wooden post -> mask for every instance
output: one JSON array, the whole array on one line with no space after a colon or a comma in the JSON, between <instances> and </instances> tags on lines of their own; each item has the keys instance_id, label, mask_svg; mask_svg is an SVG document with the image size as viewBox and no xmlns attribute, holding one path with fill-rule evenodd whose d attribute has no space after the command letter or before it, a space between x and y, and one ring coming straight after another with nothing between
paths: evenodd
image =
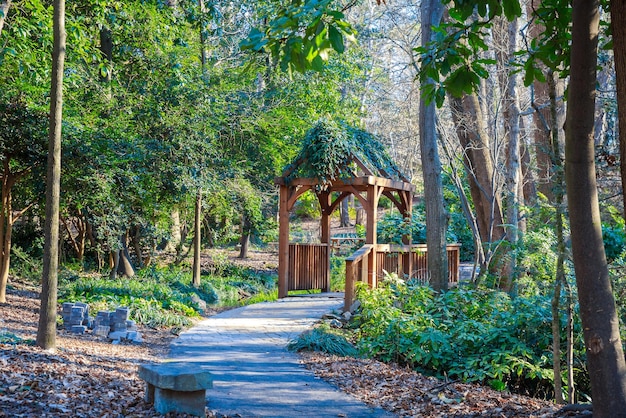
<instances>
[{"instance_id":1,"label":"wooden post","mask_svg":"<svg viewBox=\"0 0 626 418\"><path fill-rule=\"evenodd\" d=\"M399 192L401 199L403 203L402 213L403 217L408 218L412 221L412 192L408 191ZM410 233L403 237L403 243L409 247L409 253L406 258L407 262L403 267L403 272L406 276L407 280L411 278L412 268L412 257L410 253L412 244L412 234Z\"/></svg>"},{"instance_id":2,"label":"wooden post","mask_svg":"<svg viewBox=\"0 0 626 418\"><path fill-rule=\"evenodd\" d=\"M326 272L325 277L325 286L323 291L330 292L330 256L331 252L330 245L330 222L331 194L327 191L323 191L317 194L321 209L321 243L326 244L327 248L324 267Z\"/></svg>"},{"instance_id":3,"label":"wooden post","mask_svg":"<svg viewBox=\"0 0 626 418\"><path fill-rule=\"evenodd\" d=\"M377 284L377 268L376 263L377 251L376 247L377 241L377 209L379 193L378 192L379 186L369 185L367 189L367 200L369 205L367 209L366 244L372 244L373 248L368 257L367 263L368 267L368 278L367 276L368 283L372 288L376 288Z\"/></svg>"},{"instance_id":4,"label":"wooden post","mask_svg":"<svg viewBox=\"0 0 626 418\"><path fill-rule=\"evenodd\" d=\"M344 312L349 311L349 310L353 303L354 291L355 286L356 276L355 266L352 261L346 261L346 271L345 282L344 305Z\"/></svg>"},{"instance_id":5,"label":"wooden post","mask_svg":"<svg viewBox=\"0 0 626 418\"><path fill-rule=\"evenodd\" d=\"M278 280L278 297L283 298L288 296L288 276L289 254L289 210L288 206L289 190L288 186L282 185L280 187L279 212L279 257Z\"/></svg>"}]
</instances>

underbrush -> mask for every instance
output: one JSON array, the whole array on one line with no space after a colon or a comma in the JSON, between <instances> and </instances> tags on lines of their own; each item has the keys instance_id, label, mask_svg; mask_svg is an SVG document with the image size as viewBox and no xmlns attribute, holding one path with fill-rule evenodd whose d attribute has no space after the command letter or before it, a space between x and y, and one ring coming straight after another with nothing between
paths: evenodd
<instances>
[{"instance_id":1,"label":"underbrush","mask_svg":"<svg viewBox=\"0 0 626 418\"><path fill-rule=\"evenodd\" d=\"M396 278L388 281L373 291L362 287L357 292L362 307L354 318L353 326L357 327L357 346L363 355L409 366L425 374L487 384L498 390L508 389L537 397L553 397L551 318L550 297L543 296L510 298L507 294L491 290L479 290L456 288L442 294L435 293L429 287L408 284ZM584 369L584 349L579 341L575 347L578 369Z\"/></svg>"},{"instance_id":2,"label":"underbrush","mask_svg":"<svg viewBox=\"0 0 626 418\"><path fill-rule=\"evenodd\" d=\"M358 352L354 345L349 342L344 333L337 330L333 330L326 322L321 324L300 334L297 338L289 342L287 348L292 351L309 351L322 352L328 354L342 356L356 357Z\"/></svg>"},{"instance_id":3,"label":"underbrush","mask_svg":"<svg viewBox=\"0 0 626 418\"><path fill-rule=\"evenodd\" d=\"M156 268L152 267L139 271L134 278L120 278L112 280L107 277L81 277L70 271L63 275L59 288L59 303L68 302L84 302L89 304L93 313L102 310L111 310L121 306L130 308L131 318L139 323L152 327L176 327L181 328L190 326L194 318L198 318L207 307L222 307L239 306L243 304L275 299L277 295L275 278L271 275L258 273L252 270L234 266L228 266L217 272L201 276L201 285L197 288L191 285L192 280L191 273L181 268L173 267Z\"/></svg>"}]
</instances>

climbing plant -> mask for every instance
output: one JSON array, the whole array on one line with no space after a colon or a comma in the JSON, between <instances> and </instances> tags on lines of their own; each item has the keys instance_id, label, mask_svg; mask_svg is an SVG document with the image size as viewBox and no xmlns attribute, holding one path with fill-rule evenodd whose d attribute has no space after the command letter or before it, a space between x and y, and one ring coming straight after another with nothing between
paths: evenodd
<instances>
[{"instance_id":1,"label":"climbing plant","mask_svg":"<svg viewBox=\"0 0 626 418\"><path fill-rule=\"evenodd\" d=\"M373 173L396 179L404 179L403 175L388 154L381 142L372 134L358 128L348 125L343 121L321 119L305 135L300 152L292 165L288 166L286 170L289 174L288 178L302 177L318 179L322 187L341 177L355 177L358 168L354 162L355 157L369 170Z\"/></svg>"}]
</instances>

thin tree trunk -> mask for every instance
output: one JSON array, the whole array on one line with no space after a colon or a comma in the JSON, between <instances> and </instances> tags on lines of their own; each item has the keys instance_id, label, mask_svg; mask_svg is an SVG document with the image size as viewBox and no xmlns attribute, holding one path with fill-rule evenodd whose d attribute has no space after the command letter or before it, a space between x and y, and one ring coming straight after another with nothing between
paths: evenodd
<instances>
[{"instance_id":1,"label":"thin tree trunk","mask_svg":"<svg viewBox=\"0 0 626 418\"><path fill-rule=\"evenodd\" d=\"M127 244L127 240L125 235L120 236L121 248L118 254L119 254L118 266L117 273L123 276L129 277L133 277L135 274L134 268L131 262Z\"/></svg>"},{"instance_id":2,"label":"thin tree trunk","mask_svg":"<svg viewBox=\"0 0 626 418\"><path fill-rule=\"evenodd\" d=\"M200 49L201 67L204 73L206 68L207 60L208 62L207 37L205 31L205 18L204 16L206 12L206 6L204 0L198 0L198 5L201 13L200 28L199 32L200 34Z\"/></svg>"},{"instance_id":3,"label":"thin tree trunk","mask_svg":"<svg viewBox=\"0 0 626 418\"><path fill-rule=\"evenodd\" d=\"M346 198L342 200L340 208L340 226L342 227L346 227L350 226L349 211L349 202L348 198Z\"/></svg>"},{"instance_id":4,"label":"thin tree trunk","mask_svg":"<svg viewBox=\"0 0 626 418\"><path fill-rule=\"evenodd\" d=\"M137 258L138 268L142 268L145 266L143 252L141 246L141 228L138 224L130 231L134 230L134 233L131 234L131 243L135 252Z\"/></svg>"},{"instance_id":5,"label":"thin tree trunk","mask_svg":"<svg viewBox=\"0 0 626 418\"><path fill-rule=\"evenodd\" d=\"M13 221L12 198L11 191L12 183L10 174L7 174L7 168L5 168L5 173L3 178L2 191L2 207L0 210L0 303L6 303L6 287L8 283L9 270L10 266L11 240ZM5 161L5 166L9 164Z\"/></svg>"},{"instance_id":6,"label":"thin tree trunk","mask_svg":"<svg viewBox=\"0 0 626 418\"><path fill-rule=\"evenodd\" d=\"M596 85L597 48L599 31L599 1L574 0L572 4L572 25L571 68L566 123L566 181L571 230L572 251L578 289L579 304L592 394L594 418L615 417L626 417L626 367L619 329L619 322L609 277L602 236L594 156L594 138L593 133Z\"/></svg>"},{"instance_id":7,"label":"thin tree trunk","mask_svg":"<svg viewBox=\"0 0 626 418\"><path fill-rule=\"evenodd\" d=\"M192 281L194 287L198 288L201 283L201 230L202 208L202 192L199 188L196 196L194 220L194 248L193 271L193 276Z\"/></svg>"},{"instance_id":8,"label":"thin tree trunk","mask_svg":"<svg viewBox=\"0 0 626 418\"><path fill-rule=\"evenodd\" d=\"M506 32L508 43L505 54L499 54L499 60L501 78L500 83L505 89L503 101L504 105L503 113L505 130L505 135L508 139L507 148L507 160L506 180L508 197L506 213L507 217L507 239L512 249L506 268L507 272L503 289L508 292L512 290L517 268L517 261L516 250L520 235L519 225L520 191L520 180L521 176L520 161L520 126L519 122L520 114L517 91L517 74L508 67L508 63L512 60L517 49L518 19L509 23Z\"/></svg>"},{"instance_id":9,"label":"thin tree trunk","mask_svg":"<svg viewBox=\"0 0 626 418\"><path fill-rule=\"evenodd\" d=\"M117 277L120 261L120 254L121 250L118 249L116 250L111 251L110 256L110 260L111 270L109 276L110 280L115 280Z\"/></svg>"},{"instance_id":10,"label":"thin tree trunk","mask_svg":"<svg viewBox=\"0 0 626 418\"><path fill-rule=\"evenodd\" d=\"M424 191L426 222L429 226L427 230L428 271L430 276L430 283L435 291L444 291L448 289L448 266L446 242L447 216L444 206L442 181L441 174L442 169L438 149L437 139L435 103L426 104L422 95L420 99L419 117L420 145L424 182ZM443 6L440 0L423 0L421 7L422 31L422 45L427 45L433 35L432 28L440 23L443 15Z\"/></svg>"},{"instance_id":11,"label":"thin tree trunk","mask_svg":"<svg viewBox=\"0 0 626 418\"><path fill-rule=\"evenodd\" d=\"M553 341L553 350L555 358L553 360L555 383L555 398L557 403L564 403L562 388L560 360L560 295L562 284L566 282L565 269L565 265L566 249L564 231L564 215L563 200L564 202L563 168L559 138L556 93L556 84L553 72L549 71L547 80L547 84L549 88L550 110L550 120L553 122L550 128L551 134L551 161L553 184L553 193L556 212L555 223L557 243L556 283L555 288L556 312L553 304L553 338L557 338ZM554 336L554 326L558 326L559 334ZM557 376L558 371L558 380L556 380ZM556 294L557 290L560 294Z\"/></svg>"},{"instance_id":12,"label":"thin tree trunk","mask_svg":"<svg viewBox=\"0 0 626 418\"><path fill-rule=\"evenodd\" d=\"M42 281L41 304L36 343L40 347L46 349L54 349L56 345L56 320L57 298L59 234L59 217L61 166L62 114L63 96L63 71L65 56L65 0L54 0L54 38L51 92L48 162L46 192L46 207L45 236Z\"/></svg>"},{"instance_id":13,"label":"thin tree trunk","mask_svg":"<svg viewBox=\"0 0 626 418\"><path fill-rule=\"evenodd\" d=\"M566 345L567 343L566 356L567 378L567 400L570 404L575 403L575 393L574 370L574 323L573 325L574 317L574 300L572 290L567 280L564 283L566 291L567 304Z\"/></svg>"},{"instance_id":14,"label":"thin tree trunk","mask_svg":"<svg viewBox=\"0 0 626 418\"><path fill-rule=\"evenodd\" d=\"M551 305L552 311L552 337L553 373L555 397L555 401L558 405L564 403L562 387L561 366L561 362L560 358L561 354L561 338L560 313L561 281L558 277L556 278L553 297Z\"/></svg>"}]
</instances>

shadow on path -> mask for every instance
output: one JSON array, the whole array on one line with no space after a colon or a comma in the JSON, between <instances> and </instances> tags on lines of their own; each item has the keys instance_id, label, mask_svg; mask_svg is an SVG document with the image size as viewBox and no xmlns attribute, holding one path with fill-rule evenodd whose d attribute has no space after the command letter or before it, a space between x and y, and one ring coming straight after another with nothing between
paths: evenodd
<instances>
[{"instance_id":1,"label":"shadow on path","mask_svg":"<svg viewBox=\"0 0 626 418\"><path fill-rule=\"evenodd\" d=\"M371 408L320 379L299 364L297 355L286 350L287 343L309 328L326 313L343 305L343 298L318 296L314 297L292 297L269 303L262 303L226 311L205 320L182 334L172 343L170 355L172 360L196 363L211 372L213 377L213 388L207 391L208 407L219 416L247 417L344 417L348 418L369 417L393 417L394 415L379 408Z\"/></svg>"}]
</instances>

